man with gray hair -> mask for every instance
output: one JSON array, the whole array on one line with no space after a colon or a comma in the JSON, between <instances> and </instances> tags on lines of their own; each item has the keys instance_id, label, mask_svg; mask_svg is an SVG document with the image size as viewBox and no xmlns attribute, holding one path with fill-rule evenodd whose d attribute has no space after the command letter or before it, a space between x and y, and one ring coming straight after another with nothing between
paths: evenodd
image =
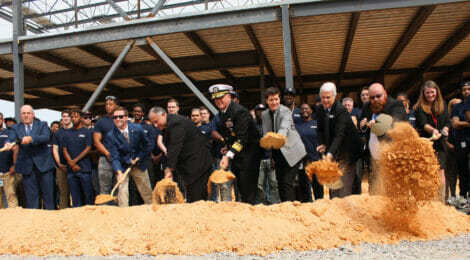
<instances>
[{"instance_id":1,"label":"man with gray hair","mask_svg":"<svg viewBox=\"0 0 470 260\"><path fill-rule=\"evenodd\" d=\"M186 202L192 202L207 199L207 183L212 170L212 165L213 159L211 151L211 146L209 142L191 120L181 115L169 114L161 107L153 107L150 111L148 117L154 126L165 132L165 137L167 141L167 166L164 170L164 178L173 178L173 173L177 173L181 180L186 192Z\"/></svg>"},{"instance_id":2,"label":"man with gray hair","mask_svg":"<svg viewBox=\"0 0 470 260\"><path fill-rule=\"evenodd\" d=\"M360 155L361 149L359 135L347 110L340 102L336 100L336 87L334 83L330 82L325 82L320 89L321 104L318 109L317 115L318 125L318 144L317 151L326 154L326 161L338 161L344 170L342 178L344 186L340 189L334 190L330 190L330 198L349 196L352 192L352 186L354 175L355 163Z\"/></svg>"}]
</instances>

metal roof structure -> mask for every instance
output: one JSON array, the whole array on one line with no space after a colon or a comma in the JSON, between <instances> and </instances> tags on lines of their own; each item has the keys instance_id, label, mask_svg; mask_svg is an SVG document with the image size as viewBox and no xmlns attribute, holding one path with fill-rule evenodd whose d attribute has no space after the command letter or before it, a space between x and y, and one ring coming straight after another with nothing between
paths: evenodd
<instances>
[{"instance_id":1,"label":"metal roof structure","mask_svg":"<svg viewBox=\"0 0 470 260\"><path fill-rule=\"evenodd\" d=\"M33 27L37 34L25 35L19 33L16 40L0 41L0 98L22 103L23 92L25 102L39 108L61 109L75 107L82 108L96 89L104 89L101 93L97 92L93 111L103 111L103 100L106 95L116 95L125 106L139 101L149 105L165 105L170 96L177 98L184 112L203 104L198 97L207 94L208 86L217 83L231 83L240 95L241 103L251 109L260 102L263 89L268 86L295 86L299 97L297 101L306 101L312 104L321 84L328 80L337 84L340 97L349 95L374 81L383 82L389 94L393 96L401 91L407 92L413 101L419 93L419 86L424 80L433 79L438 83L444 96L450 98L459 94L459 83L470 78L470 1L432 0L397 0L297 1L239 1L240 5L219 8L195 9L148 17L153 3L169 10L170 1L141 1L147 3L140 13L140 20L134 5L113 7L122 0L101 1L87 1L115 11L91 17L70 18L61 22L53 19L40 23L34 20L47 15L24 13L26 28ZM197 5L220 5L221 1L185 1L178 3L188 10L192 2ZM16 63L23 67L24 77L14 74ZM1 1L0 16L8 6L13 11L15 6ZM165 55L175 65L180 74L167 62ZM95 25L100 19L115 22ZM23 11L26 5L36 1L23 1ZM163 56L157 53L154 46L162 50ZM77 28L70 28L72 22L77 24ZM186 86L193 84L193 91ZM15 25L13 12L10 16Z\"/></svg>"}]
</instances>

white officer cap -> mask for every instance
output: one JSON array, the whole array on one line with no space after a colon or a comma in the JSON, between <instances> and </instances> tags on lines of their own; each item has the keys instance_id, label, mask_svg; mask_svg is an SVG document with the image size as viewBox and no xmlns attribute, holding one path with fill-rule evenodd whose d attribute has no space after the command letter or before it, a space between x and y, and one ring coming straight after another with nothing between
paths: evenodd
<instances>
[{"instance_id":1,"label":"white officer cap","mask_svg":"<svg viewBox=\"0 0 470 260\"><path fill-rule=\"evenodd\" d=\"M224 96L226 94L230 93L230 91L233 91L233 87L229 85L223 84L216 84L211 86L210 85L209 91L212 95L211 98L214 99L220 98Z\"/></svg>"}]
</instances>

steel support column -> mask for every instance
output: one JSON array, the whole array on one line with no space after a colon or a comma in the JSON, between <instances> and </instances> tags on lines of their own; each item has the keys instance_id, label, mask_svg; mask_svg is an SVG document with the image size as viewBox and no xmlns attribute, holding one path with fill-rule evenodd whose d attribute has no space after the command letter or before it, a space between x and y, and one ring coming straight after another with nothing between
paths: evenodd
<instances>
[{"instance_id":1,"label":"steel support column","mask_svg":"<svg viewBox=\"0 0 470 260\"><path fill-rule=\"evenodd\" d=\"M126 56L134 44L136 42L133 40L125 46L125 47L121 53L115 61L100 83L96 90L94 91L92 95L83 108L82 111L86 111L89 110L96 100L113 75L119 67Z\"/></svg>"},{"instance_id":2,"label":"steel support column","mask_svg":"<svg viewBox=\"0 0 470 260\"><path fill-rule=\"evenodd\" d=\"M18 37L24 35L23 21L22 14L22 1L13 1L12 5L13 13L13 39L12 43L13 59L14 85L15 116L16 120L20 121L20 112L21 108L24 104L24 73L23 54L20 50L21 46Z\"/></svg>"},{"instance_id":3,"label":"steel support column","mask_svg":"<svg viewBox=\"0 0 470 260\"><path fill-rule=\"evenodd\" d=\"M291 38L290 24L289 5L281 5L282 21L283 36L284 46L284 52L285 74L285 88L294 88L293 77L292 61Z\"/></svg>"},{"instance_id":4,"label":"steel support column","mask_svg":"<svg viewBox=\"0 0 470 260\"><path fill-rule=\"evenodd\" d=\"M218 110L213 106L211 102L206 99L206 98L192 82L188 78L176 65L160 48L150 37L146 37L147 42L152 48L161 58L177 75L191 90L201 101L214 115L218 113Z\"/></svg>"}]
</instances>

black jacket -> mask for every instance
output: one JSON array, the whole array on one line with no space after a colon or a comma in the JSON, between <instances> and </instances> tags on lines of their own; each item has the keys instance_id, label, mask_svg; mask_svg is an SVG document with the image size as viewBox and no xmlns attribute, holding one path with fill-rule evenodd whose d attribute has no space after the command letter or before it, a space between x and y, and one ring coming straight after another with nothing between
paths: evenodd
<instances>
[{"instance_id":1,"label":"black jacket","mask_svg":"<svg viewBox=\"0 0 470 260\"><path fill-rule=\"evenodd\" d=\"M190 185L212 167L213 159L210 142L207 139L194 124L192 121L185 117L178 115L168 115L166 129L165 133L167 142L167 157L168 159L167 166L176 170L176 173L180 176L186 185Z\"/></svg>"},{"instance_id":2,"label":"black jacket","mask_svg":"<svg viewBox=\"0 0 470 260\"><path fill-rule=\"evenodd\" d=\"M424 126L427 124L431 125L434 128L441 130L445 127L451 128L449 115L446 104L444 104L444 110L442 114L436 116L437 126L433 119L431 114L426 114L420 106L415 112L416 120L416 127L420 132L420 136L428 138L433 135L424 131ZM447 146L446 141L443 135L441 138L433 143L433 148L437 151L447 151Z\"/></svg>"},{"instance_id":3,"label":"black jacket","mask_svg":"<svg viewBox=\"0 0 470 260\"><path fill-rule=\"evenodd\" d=\"M235 157L243 153L243 148L253 145L259 146L259 139L261 138L261 134L253 117L247 109L238 103L231 102L225 113L221 112L219 113L220 125L218 130L224 139L226 144L235 155Z\"/></svg>"},{"instance_id":4,"label":"black jacket","mask_svg":"<svg viewBox=\"0 0 470 260\"><path fill-rule=\"evenodd\" d=\"M323 144L326 145L326 152L332 154L335 160L349 164L353 163L358 159L361 154L361 147L360 138L356 128L347 110L339 101L335 100L335 101L328 116L325 108L321 105L318 110L317 115L317 122L318 140L319 144ZM328 132L326 132L326 121L328 117Z\"/></svg>"},{"instance_id":5,"label":"black jacket","mask_svg":"<svg viewBox=\"0 0 470 260\"><path fill-rule=\"evenodd\" d=\"M390 97L388 97L386 104L385 103L384 110L380 113L391 115L395 122L396 121L404 121L408 122L408 116L402 102L394 99ZM369 122L372 119L373 113L370 107L370 102L366 102L363 107L363 111L359 120L358 121L358 128L360 123L364 118L367 118ZM366 135L367 139L367 143L369 141L370 137L370 130L371 129L367 128Z\"/></svg>"}]
</instances>

